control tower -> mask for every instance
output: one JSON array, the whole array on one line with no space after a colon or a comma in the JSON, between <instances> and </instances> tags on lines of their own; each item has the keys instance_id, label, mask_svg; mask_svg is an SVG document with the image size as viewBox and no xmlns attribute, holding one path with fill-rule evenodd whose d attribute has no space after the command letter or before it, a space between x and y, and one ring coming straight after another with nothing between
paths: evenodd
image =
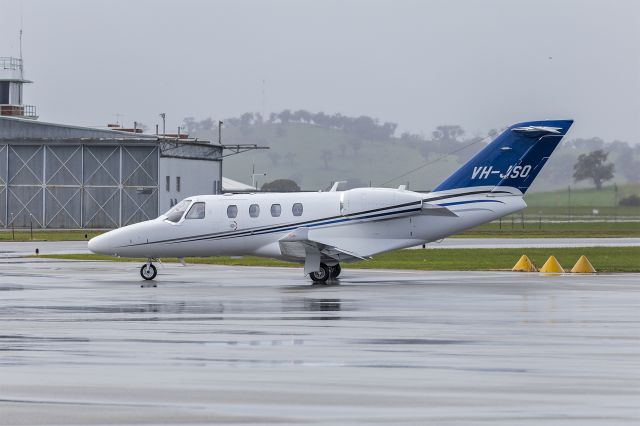
<instances>
[{"instance_id":1,"label":"control tower","mask_svg":"<svg viewBox=\"0 0 640 426\"><path fill-rule=\"evenodd\" d=\"M33 82L25 79L24 78L23 62L22 59L10 57L0 57L0 116L10 116L20 118L37 119L36 106L26 105L23 104L23 84Z\"/></svg>"}]
</instances>

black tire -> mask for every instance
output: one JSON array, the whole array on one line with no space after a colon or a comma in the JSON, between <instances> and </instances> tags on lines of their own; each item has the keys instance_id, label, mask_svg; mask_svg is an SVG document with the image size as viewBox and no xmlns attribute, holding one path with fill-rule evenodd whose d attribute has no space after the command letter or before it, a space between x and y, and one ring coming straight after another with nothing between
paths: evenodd
<instances>
[{"instance_id":1,"label":"black tire","mask_svg":"<svg viewBox=\"0 0 640 426\"><path fill-rule=\"evenodd\" d=\"M147 268L147 264L143 264L140 270L140 274L143 279L148 280L152 280L156 277L157 273L157 269L156 268L153 264L149 264Z\"/></svg>"},{"instance_id":2,"label":"black tire","mask_svg":"<svg viewBox=\"0 0 640 426\"><path fill-rule=\"evenodd\" d=\"M341 271L341 267L340 264L336 264L330 268L330 277L332 278L336 278L340 275Z\"/></svg>"},{"instance_id":3,"label":"black tire","mask_svg":"<svg viewBox=\"0 0 640 426\"><path fill-rule=\"evenodd\" d=\"M327 281L329 279L330 275L330 268L322 262L320 265L320 270L315 272L312 272L310 275L311 279L315 282L319 283L323 283Z\"/></svg>"}]
</instances>

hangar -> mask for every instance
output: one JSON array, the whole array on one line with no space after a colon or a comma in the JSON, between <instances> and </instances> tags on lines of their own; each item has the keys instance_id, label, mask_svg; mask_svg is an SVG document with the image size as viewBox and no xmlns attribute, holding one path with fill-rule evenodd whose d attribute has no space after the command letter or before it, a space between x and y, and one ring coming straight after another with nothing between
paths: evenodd
<instances>
[{"instance_id":1,"label":"hangar","mask_svg":"<svg viewBox=\"0 0 640 426\"><path fill-rule=\"evenodd\" d=\"M49 228L53 229L114 228L154 218L171 207L181 199L192 194L216 194L222 192L222 161L226 149L231 151L230 155L259 147L251 146L226 146L190 138L181 134L144 134L139 128L127 129L116 126L104 129L64 125L37 121L36 108L22 104L22 84L31 82L23 78L22 60L15 58L0 58L0 228Z\"/></svg>"},{"instance_id":2,"label":"hangar","mask_svg":"<svg viewBox=\"0 0 640 426\"><path fill-rule=\"evenodd\" d=\"M0 226L9 227L66 228L114 228L156 217L186 196L200 193L213 194L221 192L222 146L186 140L171 139L119 131L72 127L10 117L0 117Z\"/></svg>"}]
</instances>

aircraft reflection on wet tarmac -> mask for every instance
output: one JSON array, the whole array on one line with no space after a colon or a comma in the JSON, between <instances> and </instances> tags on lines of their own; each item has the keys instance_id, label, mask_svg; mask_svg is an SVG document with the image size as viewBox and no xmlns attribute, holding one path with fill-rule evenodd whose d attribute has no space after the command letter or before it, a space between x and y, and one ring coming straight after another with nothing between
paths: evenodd
<instances>
[{"instance_id":1,"label":"aircraft reflection on wet tarmac","mask_svg":"<svg viewBox=\"0 0 640 426\"><path fill-rule=\"evenodd\" d=\"M155 288L140 289L139 282L130 280L138 265L120 263L39 261L29 259L0 263L0 423L17 424L254 423L369 423L512 424L524 419L532 423L602 423L615 418L617 423L638 424L637 391L640 382L639 291L638 274L541 277L536 274L454 272L344 271L339 285L310 286L297 269L240 268L207 266L167 267Z\"/></svg>"},{"instance_id":2,"label":"aircraft reflection on wet tarmac","mask_svg":"<svg viewBox=\"0 0 640 426\"><path fill-rule=\"evenodd\" d=\"M208 303L186 302L157 303L121 304L114 306L107 305L93 306L80 306L48 305L28 307L30 311L46 311L93 314L119 314L152 313L177 314L197 314L201 315L214 314L228 314L252 312L256 302L214 302ZM282 299L279 305L275 304L267 305L265 309L261 309L262 312L296 312L300 311L315 312L335 312L341 310L340 299L329 299L301 298L299 299ZM337 317L328 317L329 320ZM281 317L282 320L288 317Z\"/></svg>"}]
</instances>

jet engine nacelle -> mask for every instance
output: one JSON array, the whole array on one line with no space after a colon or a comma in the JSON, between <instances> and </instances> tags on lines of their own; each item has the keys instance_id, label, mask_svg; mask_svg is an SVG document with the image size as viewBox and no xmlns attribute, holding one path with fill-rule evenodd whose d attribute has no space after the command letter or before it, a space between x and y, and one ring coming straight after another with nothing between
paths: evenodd
<instances>
[{"instance_id":1,"label":"jet engine nacelle","mask_svg":"<svg viewBox=\"0 0 640 426\"><path fill-rule=\"evenodd\" d=\"M387 188L357 188L343 192L340 203L341 215L347 215L367 211L386 208L394 206L401 206L411 204L419 208L422 203L422 196L414 192Z\"/></svg>"}]
</instances>

